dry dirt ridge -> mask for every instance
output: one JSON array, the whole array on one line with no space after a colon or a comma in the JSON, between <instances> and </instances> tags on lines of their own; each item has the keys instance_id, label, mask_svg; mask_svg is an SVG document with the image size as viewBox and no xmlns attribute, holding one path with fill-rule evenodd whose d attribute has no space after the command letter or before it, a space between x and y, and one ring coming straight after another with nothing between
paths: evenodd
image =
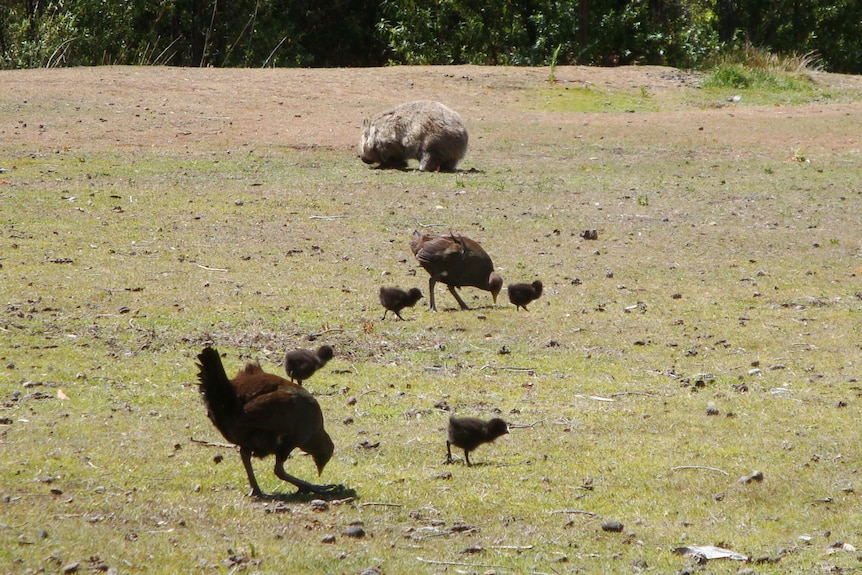
<instances>
[{"instance_id":1,"label":"dry dirt ridge","mask_svg":"<svg viewBox=\"0 0 862 575\"><path fill-rule=\"evenodd\" d=\"M270 146L355 148L362 118L405 100L424 98L438 99L458 110L467 121L528 122L542 111L536 93L548 86L549 68L445 66L348 69L205 69L145 67L111 67L10 71L0 72L0 114L15 120L0 125L0 137L20 141L22 148L70 148L97 149L101 147L219 149L226 146ZM701 75L664 67L632 67L614 68L562 67L555 70L557 86L587 87L604 92L621 91L635 93L643 88L657 95L669 90L697 90ZM677 122L694 121L721 126L729 116L728 108L708 109L679 105L669 111ZM824 89L862 90L862 77L818 73L813 80ZM845 114L858 112L859 104L813 104L793 108L793 114ZM732 111L733 117L787 115L786 107L736 107ZM630 115L605 114L602 120L608 129L631 122ZM747 139L746 130L739 130L738 137ZM829 134L823 134L824 144L828 146ZM733 133L723 135L732 144Z\"/></svg>"}]
</instances>

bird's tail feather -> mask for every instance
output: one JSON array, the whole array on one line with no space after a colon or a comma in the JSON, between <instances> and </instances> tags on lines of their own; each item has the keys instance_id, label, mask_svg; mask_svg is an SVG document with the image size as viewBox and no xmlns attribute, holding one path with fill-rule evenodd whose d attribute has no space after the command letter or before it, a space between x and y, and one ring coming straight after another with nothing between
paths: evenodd
<instances>
[{"instance_id":1,"label":"bird's tail feather","mask_svg":"<svg viewBox=\"0 0 862 575\"><path fill-rule=\"evenodd\" d=\"M236 394L226 374L218 350L207 346L198 356L199 378L199 388L209 412L209 417L217 428L222 431L226 429L229 422L233 417L237 407L237 399Z\"/></svg>"}]
</instances>

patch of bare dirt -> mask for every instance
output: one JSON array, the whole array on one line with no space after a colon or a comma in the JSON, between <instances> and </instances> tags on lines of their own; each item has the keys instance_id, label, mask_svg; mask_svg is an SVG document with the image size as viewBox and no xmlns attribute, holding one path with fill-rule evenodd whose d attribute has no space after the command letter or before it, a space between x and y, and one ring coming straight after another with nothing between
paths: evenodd
<instances>
[{"instance_id":1,"label":"patch of bare dirt","mask_svg":"<svg viewBox=\"0 0 862 575\"><path fill-rule=\"evenodd\" d=\"M460 112L468 124L488 119L503 123L535 122L538 113L529 101L535 89L546 86L550 69L462 66L343 69L217 69L138 67L104 67L0 72L0 138L22 151L80 148L142 149L179 148L202 150L244 146L266 146L355 148L362 118L397 103L418 98L440 99ZM735 136L747 142L751 129L737 128L740 119L761 121L803 114L826 119L859 112L859 104L823 104L787 108L739 107L732 110L680 110L664 114L641 114L637 120L626 114L600 115L605 130L628 129L639 121L656 122L669 130L696 120L702 128L712 127L733 145ZM661 67L630 67L614 68L562 67L554 70L558 84L592 86L607 90L628 90L643 87L654 93L665 90L696 89L701 77L696 73ZM862 89L861 77L817 74L817 83L838 89ZM552 122L583 122L586 115L556 114ZM832 137L823 130L824 144Z\"/></svg>"}]
</instances>

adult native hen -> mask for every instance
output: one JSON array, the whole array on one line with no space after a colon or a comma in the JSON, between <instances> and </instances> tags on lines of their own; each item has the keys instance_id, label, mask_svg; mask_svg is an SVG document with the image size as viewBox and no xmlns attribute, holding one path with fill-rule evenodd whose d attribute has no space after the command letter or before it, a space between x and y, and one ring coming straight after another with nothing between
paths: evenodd
<instances>
[{"instance_id":1,"label":"adult native hen","mask_svg":"<svg viewBox=\"0 0 862 575\"><path fill-rule=\"evenodd\" d=\"M445 283L462 310L470 309L456 290L464 286L468 286L491 292L492 298L495 304L498 295L502 288L503 280L495 270L492 260L479 243L467 237L450 233L449 235L427 235L414 231L411 246L412 251L420 265L429 273L430 310L436 311L436 306L434 288L437 282Z\"/></svg>"},{"instance_id":2,"label":"adult native hen","mask_svg":"<svg viewBox=\"0 0 862 575\"><path fill-rule=\"evenodd\" d=\"M311 455L320 474L332 456L334 449L333 442L325 430L322 412L317 401L307 390L277 375L266 373L257 364L248 364L232 379L228 379L218 352L213 348L207 347L198 355L199 387L210 419L226 440L238 446L251 488L251 496L264 496L255 478L250 458L275 455L275 476L296 486L300 492L326 493L335 489L336 485L315 485L285 473L284 464L293 449L298 448Z\"/></svg>"}]
</instances>

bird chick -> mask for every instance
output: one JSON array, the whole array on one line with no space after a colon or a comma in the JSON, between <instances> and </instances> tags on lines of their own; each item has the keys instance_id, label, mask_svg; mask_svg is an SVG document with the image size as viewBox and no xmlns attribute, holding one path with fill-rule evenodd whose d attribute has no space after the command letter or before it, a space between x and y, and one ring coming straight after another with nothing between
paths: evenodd
<instances>
[{"instance_id":1,"label":"bird chick","mask_svg":"<svg viewBox=\"0 0 862 575\"><path fill-rule=\"evenodd\" d=\"M461 417L451 416L449 421L447 447L447 458L446 463L453 463L451 452L451 445L464 450L466 465L471 466L468 454L482 444L492 442L499 437L510 432L507 423L499 418L494 418L486 422L480 419L471 417Z\"/></svg>"},{"instance_id":2,"label":"bird chick","mask_svg":"<svg viewBox=\"0 0 862 575\"><path fill-rule=\"evenodd\" d=\"M523 283L509 284L507 291L510 302L518 308L522 308L526 311L528 311L526 306L533 301L538 299L542 293L543 285L541 281L536 280L530 284Z\"/></svg>"},{"instance_id":3,"label":"bird chick","mask_svg":"<svg viewBox=\"0 0 862 575\"><path fill-rule=\"evenodd\" d=\"M388 311L393 311L398 318L402 320L404 319L399 312L406 307L413 307L423 296L421 292L418 288L412 288L408 291L395 287L380 287L379 300L385 309L381 322L385 318Z\"/></svg>"},{"instance_id":4,"label":"bird chick","mask_svg":"<svg viewBox=\"0 0 862 575\"><path fill-rule=\"evenodd\" d=\"M338 486L332 485L315 485L285 473L284 464L293 449L298 448L311 455L320 474L333 455L334 445L324 426L323 416L317 400L305 389L277 375L266 373L257 364L248 364L232 379L228 380L218 351L208 346L198 355L199 389L208 411L208 417L226 440L238 446L251 489L251 496L265 497L255 478L251 460L252 456L261 458L274 454L276 458L274 472L277 477L296 486L300 492L329 493Z\"/></svg>"},{"instance_id":5,"label":"bird chick","mask_svg":"<svg viewBox=\"0 0 862 575\"><path fill-rule=\"evenodd\" d=\"M334 356L333 347L326 345L319 347L316 351L301 349L290 351L286 354L284 365L286 373L292 382L296 382L301 386L304 381L309 378L319 369L325 366L328 361Z\"/></svg>"}]
</instances>

